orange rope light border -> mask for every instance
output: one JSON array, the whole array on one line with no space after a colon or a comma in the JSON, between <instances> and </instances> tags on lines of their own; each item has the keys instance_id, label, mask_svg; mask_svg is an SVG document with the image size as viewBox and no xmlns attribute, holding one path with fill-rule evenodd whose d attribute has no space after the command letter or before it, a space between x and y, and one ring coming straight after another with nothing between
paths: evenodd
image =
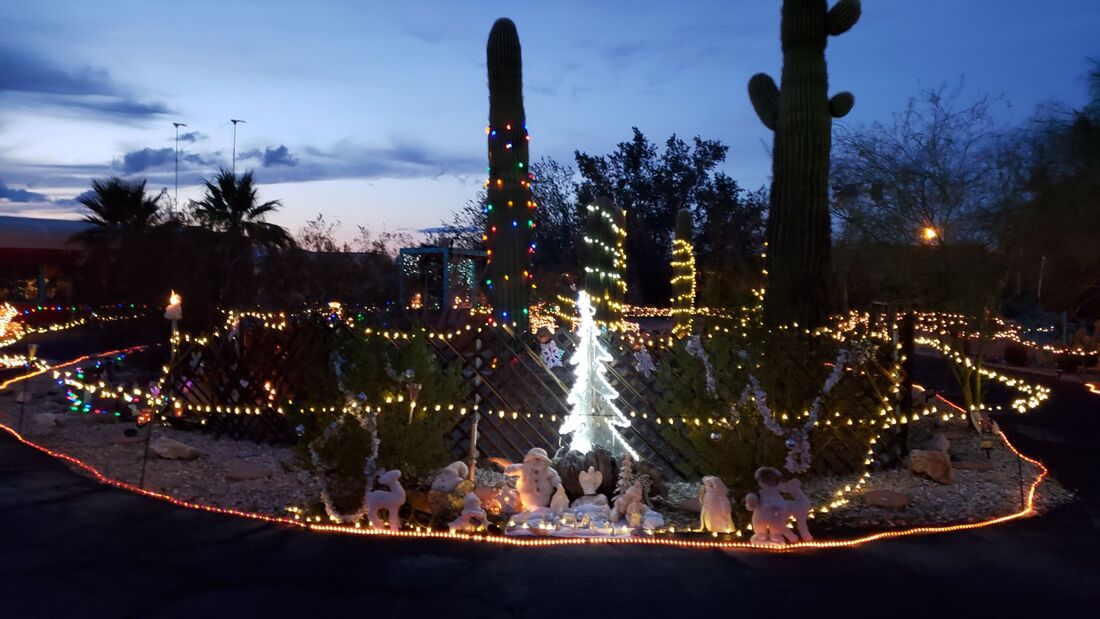
<instances>
[{"instance_id":1,"label":"orange rope light border","mask_svg":"<svg viewBox=\"0 0 1100 619\"><path fill-rule=\"evenodd\" d=\"M801 542L779 546L755 545L749 542L688 540L644 537L522 538L503 536L483 536L452 532L391 530L310 523L288 518L213 506L185 501L105 476L93 466L77 458L54 450L29 440L8 425L0 423L0 427L21 443L85 471L100 483L189 509L290 526L312 531L353 535L440 539L470 542L479 542L521 547L539 547L565 545L604 544L630 544L685 548L757 551L781 553L810 549L852 548L876 541L918 535L926 535L979 529L1026 517L1035 514L1034 505L1038 487L1050 472L1042 463L1023 454L1010 442L1003 432L997 432L1004 444L1018 457L1038 468L1040 472L1030 485L1024 508L1014 513L982 521L955 525L918 527L893 531L887 531L844 540ZM0 385L0 389L51 370L70 366L92 357L126 353L144 347L137 346L105 353L87 355L56 366L5 381Z\"/></svg>"}]
</instances>

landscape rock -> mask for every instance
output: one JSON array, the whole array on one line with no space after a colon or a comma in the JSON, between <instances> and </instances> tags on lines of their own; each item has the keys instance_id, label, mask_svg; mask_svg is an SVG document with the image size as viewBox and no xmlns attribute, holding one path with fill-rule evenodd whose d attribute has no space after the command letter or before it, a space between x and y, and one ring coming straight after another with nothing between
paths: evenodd
<instances>
[{"instance_id":1,"label":"landscape rock","mask_svg":"<svg viewBox=\"0 0 1100 619\"><path fill-rule=\"evenodd\" d=\"M159 437L152 440L149 447L151 452L155 455L163 459L176 460L193 460L198 458L200 454L199 450L178 441L165 437Z\"/></svg>"},{"instance_id":2,"label":"landscape rock","mask_svg":"<svg viewBox=\"0 0 1100 619\"><path fill-rule=\"evenodd\" d=\"M991 462L973 461L965 461L963 462L957 462L953 464L953 468L957 470L985 471L989 471L993 470L993 465Z\"/></svg>"},{"instance_id":3,"label":"landscape rock","mask_svg":"<svg viewBox=\"0 0 1100 619\"><path fill-rule=\"evenodd\" d=\"M686 512L696 514L701 513L702 509L701 501L698 497L694 497L682 501L672 506L676 509Z\"/></svg>"},{"instance_id":4,"label":"landscape rock","mask_svg":"<svg viewBox=\"0 0 1100 619\"><path fill-rule=\"evenodd\" d=\"M33 431L37 434L46 434L61 426L65 418L65 414L43 413L39 413L33 417Z\"/></svg>"},{"instance_id":5,"label":"landscape rock","mask_svg":"<svg viewBox=\"0 0 1100 619\"><path fill-rule=\"evenodd\" d=\"M273 473L272 468L262 462L251 460L235 460L228 463L226 467L226 479L230 481L239 481L259 479L270 477Z\"/></svg>"},{"instance_id":6,"label":"landscape rock","mask_svg":"<svg viewBox=\"0 0 1100 619\"><path fill-rule=\"evenodd\" d=\"M926 476L934 481L944 484L951 484L954 480L954 471L951 464L950 459L946 453L936 450L913 450L910 454L910 469L914 474Z\"/></svg>"},{"instance_id":7,"label":"landscape rock","mask_svg":"<svg viewBox=\"0 0 1100 619\"><path fill-rule=\"evenodd\" d=\"M870 505L895 510L902 510L910 504L909 496L890 490L881 489L868 491L862 495L865 502Z\"/></svg>"},{"instance_id":8,"label":"landscape rock","mask_svg":"<svg viewBox=\"0 0 1100 619\"><path fill-rule=\"evenodd\" d=\"M579 473L585 469L585 456L577 451L570 450L559 455L553 462L553 468L558 472L563 487L570 498L574 499L585 495L579 481Z\"/></svg>"},{"instance_id":9,"label":"landscape rock","mask_svg":"<svg viewBox=\"0 0 1100 619\"><path fill-rule=\"evenodd\" d=\"M588 467L593 467L602 473L603 477L602 483L597 491L610 497L613 493L618 479L618 462L609 450L601 447L597 447L587 454L584 464L581 470L587 470Z\"/></svg>"},{"instance_id":10,"label":"landscape rock","mask_svg":"<svg viewBox=\"0 0 1100 619\"><path fill-rule=\"evenodd\" d=\"M934 434L927 448L931 450L940 451L944 453L948 453L950 446L950 442L944 433L938 432Z\"/></svg>"}]
</instances>

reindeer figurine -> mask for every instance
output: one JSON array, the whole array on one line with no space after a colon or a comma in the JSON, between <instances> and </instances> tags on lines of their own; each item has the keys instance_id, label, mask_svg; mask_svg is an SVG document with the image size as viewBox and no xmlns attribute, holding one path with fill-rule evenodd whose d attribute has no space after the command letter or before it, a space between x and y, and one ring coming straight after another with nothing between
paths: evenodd
<instances>
[{"instance_id":1,"label":"reindeer figurine","mask_svg":"<svg viewBox=\"0 0 1100 619\"><path fill-rule=\"evenodd\" d=\"M395 531L400 529L399 511L406 499L406 493L399 481L401 470L381 471L378 477L378 483L387 486L389 490L374 490L368 493L367 498L368 509L367 514L372 527L383 528L383 522L379 514L382 509L387 511L390 530Z\"/></svg>"}]
</instances>

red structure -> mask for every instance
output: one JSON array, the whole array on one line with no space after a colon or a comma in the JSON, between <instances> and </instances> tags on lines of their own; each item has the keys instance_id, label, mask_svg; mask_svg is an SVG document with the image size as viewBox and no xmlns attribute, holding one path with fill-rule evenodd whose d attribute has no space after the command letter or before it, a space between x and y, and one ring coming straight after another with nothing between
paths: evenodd
<instances>
[{"instance_id":1,"label":"red structure","mask_svg":"<svg viewBox=\"0 0 1100 619\"><path fill-rule=\"evenodd\" d=\"M81 221L7 216L0 216L0 300L44 303L48 300L71 300L70 277L81 255L81 249L68 241L74 234L88 228L89 224Z\"/></svg>"}]
</instances>

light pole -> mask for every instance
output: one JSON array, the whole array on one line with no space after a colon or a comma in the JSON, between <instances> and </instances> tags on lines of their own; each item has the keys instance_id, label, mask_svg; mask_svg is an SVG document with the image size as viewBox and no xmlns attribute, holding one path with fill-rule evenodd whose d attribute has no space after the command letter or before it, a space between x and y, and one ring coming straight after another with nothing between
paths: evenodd
<instances>
[{"instance_id":1,"label":"light pole","mask_svg":"<svg viewBox=\"0 0 1100 619\"><path fill-rule=\"evenodd\" d=\"M235 159L236 141L237 127L238 123L243 123L247 121L236 119L230 119L233 124L233 133L232 166L232 172L235 179Z\"/></svg>"},{"instance_id":2,"label":"light pole","mask_svg":"<svg viewBox=\"0 0 1100 619\"><path fill-rule=\"evenodd\" d=\"M175 128L175 190L173 210L178 209L178 174L179 152L179 128L188 126L186 124L178 122L174 122L172 123Z\"/></svg>"}]
</instances>

